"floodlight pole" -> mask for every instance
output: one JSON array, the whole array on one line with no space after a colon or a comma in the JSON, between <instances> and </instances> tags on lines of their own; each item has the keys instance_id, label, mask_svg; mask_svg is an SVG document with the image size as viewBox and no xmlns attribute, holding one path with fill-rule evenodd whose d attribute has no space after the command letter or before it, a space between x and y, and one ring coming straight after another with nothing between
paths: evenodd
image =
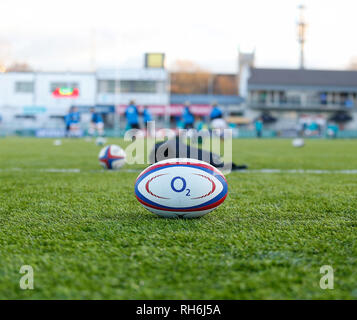
<instances>
[{"instance_id":1,"label":"floodlight pole","mask_svg":"<svg viewBox=\"0 0 357 320\"><path fill-rule=\"evenodd\" d=\"M304 5L301 5L298 7L300 12L298 24L298 41L300 45L300 69L305 69L304 47L306 39L305 37L306 25L305 19L304 15L305 7Z\"/></svg>"}]
</instances>

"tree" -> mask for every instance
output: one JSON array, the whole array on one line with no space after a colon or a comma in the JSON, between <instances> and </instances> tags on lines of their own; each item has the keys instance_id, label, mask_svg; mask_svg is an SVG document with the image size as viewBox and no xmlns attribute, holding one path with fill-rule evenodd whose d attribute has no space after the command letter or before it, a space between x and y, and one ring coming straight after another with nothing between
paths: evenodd
<instances>
[{"instance_id":1,"label":"tree","mask_svg":"<svg viewBox=\"0 0 357 320\"><path fill-rule=\"evenodd\" d=\"M171 71L176 72L193 73L198 72L207 72L207 71L203 69L197 64L189 60L182 60L178 59L180 60L176 60L171 67Z\"/></svg>"},{"instance_id":2,"label":"tree","mask_svg":"<svg viewBox=\"0 0 357 320\"><path fill-rule=\"evenodd\" d=\"M31 72L32 68L25 62L14 61L11 57L11 45L6 39L2 38L0 38L0 72Z\"/></svg>"},{"instance_id":3,"label":"tree","mask_svg":"<svg viewBox=\"0 0 357 320\"><path fill-rule=\"evenodd\" d=\"M0 73L6 71L6 61L10 60L9 59L10 53L10 47L9 43L5 40L0 38Z\"/></svg>"},{"instance_id":4,"label":"tree","mask_svg":"<svg viewBox=\"0 0 357 320\"><path fill-rule=\"evenodd\" d=\"M237 95L238 93L237 77L233 74L219 74L214 76L213 94L224 95Z\"/></svg>"},{"instance_id":5,"label":"tree","mask_svg":"<svg viewBox=\"0 0 357 320\"><path fill-rule=\"evenodd\" d=\"M8 72L30 72L34 70L25 62L15 62L9 66L6 70Z\"/></svg>"},{"instance_id":6,"label":"tree","mask_svg":"<svg viewBox=\"0 0 357 320\"><path fill-rule=\"evenodd\" d=\"M173 72L171 72L171 93L178 94L207 94L209 90L209 86L211 85L212 74L191 61L185 60L177 60L174 64L172 68Z\"/></svg>"},{"instance_id":7,"label":"tree","mask_svg":"<svg viewBox=\"0 0 357 320\"><path fill-rule=\"evenodd\" d=\"M207 94L230 95L237 95L237 79L235 74L214 74L202 68L193 62L186 60L177 60L173 65L171 69L174 72L171 72L171 93L176 94Z\"/></svg>"},{"instance_id":8,"label":"tree","mask_svg":"<svg viewBox=\"0 0 357 320\"><path fill-rule=\"evenodd\" d=\"M348 69L351 70L357 70L357 57L353 57L350 61L349 66L348 64Z\"/></svg>"}]
</instances>

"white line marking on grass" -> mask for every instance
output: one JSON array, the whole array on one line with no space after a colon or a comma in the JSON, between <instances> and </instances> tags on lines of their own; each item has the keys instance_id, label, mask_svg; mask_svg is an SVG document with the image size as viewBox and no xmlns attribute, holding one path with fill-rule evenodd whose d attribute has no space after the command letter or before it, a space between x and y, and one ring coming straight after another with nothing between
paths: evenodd
<instances>
[{"instance_id":1,"label":"white line marking on grass","mask_svg":"<svg viewBox=\"0 0 357 320\"><path fill-rule=\"evenodd\" d=\"M102 169L94 170L83 170L76 168L67 169L63 168L47 168L43 169L29 168L3 168L5 169L0 168L0 172L22 172L26 171L30 172L30 171L34 172L38 172L59 173L73 173L90 172L97 173L102 172L100 173L111 172L140 172L143 170L139 169L135 169L109 170Z\"/></svg>"},{"instance_id":2,"label":"white line marking on grass","mask_svg":"<svg viewBox=\"0 0 357 320\"><path fill-rule=\"evenodd\" d=\"M357 169L347 170L328 170L308 169L246 169L248 170L235 171L233 172L248 173L298 173L303 174L307 173L318 174L357 174Z\"/></svg>"},{"instance_id":3,"label":"white line marking on grass","mask_svg":"<svg viewBox=\"0 0 357 320\"><path fill-rule=\"evenodd\" d=\"M25 171L44 172L63 173L78 173L82 171L79 169L60 169L52 168L48 169L22 168L9 168L1 169L0 167L0 172L10 172L12 171L17 172L21 171L21 172Z\"/></svg>"},{"instance_id":4,"label":"white line marking on grass","mask_svg":"<svg viewBox=\"0 0 357 320\"><path fill-rule=\"evenodd\" d=\"M47 172L64 173L78 173L82 171L79 169L40 169L38 171L43 172Z\"/></svg>"},{"instance_id":5,"label":"white line marking on grass","mask_svg":"<svg viewBox=\"0 0 357 320\"><path fill-rule=\"evenodd\" d=\"M276 173L281 173L304 174L357 174L357 169L343 170L329 170L307 169L248 169L244 170L233 171L230 173L243 173L247 174L252 173L267 173L271 174ZM110 170L99 169L97 170L83 170L76 168L72 168L68 169L64 168L46 168L42 169L20 168L0 168L0 172L17 172L30 171L37 172L60 173L81 173L85 172L89 173L117 172L135 173L140 172L145 169L132 169Z\"/></svg>"}]
</instances>

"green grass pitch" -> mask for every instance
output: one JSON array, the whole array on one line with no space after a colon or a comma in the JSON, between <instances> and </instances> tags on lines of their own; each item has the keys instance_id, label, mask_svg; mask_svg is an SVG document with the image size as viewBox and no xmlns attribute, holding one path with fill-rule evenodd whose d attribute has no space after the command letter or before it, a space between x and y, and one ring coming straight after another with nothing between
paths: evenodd
<instances>
[{"instance_id":1,"label":"green grass pitch","mask_svg":"<svg viewBox=\"0 0 357 320\"><path fill-rule=\"evenodd\" d=\"M172 220L159 218L144 209L135 199L133 188L138 172L103 172L96 158L101 147L83 140L63 140L62 146L54 146L52 139L6 138L0 140L0 299L357 299L357 175L331 171L357 169L357 140L307 140L304 148L293 148L290 140L234 140L234 162L247 164L250 169L283 169L282 173L265 173L254 171L227 174L230 194L223 205L201 219L189 220ZM21 290L19 286L21 265L31 265L34 270L34 290ZM334 270L334 290L322 290L319 285L322 265L331 265ZM289 172L288 169L302 169L327 170L332 172L314 173ZM51 169L81 169L73 172L51 172ZM121 140L110 139L109 143L123 144ZM135 164L136 169L145 168Z\"/></svg>"}]
</instances>

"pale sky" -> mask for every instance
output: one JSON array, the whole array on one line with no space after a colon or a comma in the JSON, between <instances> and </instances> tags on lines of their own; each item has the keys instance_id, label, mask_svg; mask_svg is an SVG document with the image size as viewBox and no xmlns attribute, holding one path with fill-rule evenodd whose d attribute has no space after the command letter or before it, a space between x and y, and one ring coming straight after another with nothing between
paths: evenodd
<instances>
[{"instance_id":1,"label":"pale sky","mask_svg":"<svg viewBox=\"0 0 357 320\"><path fill-rule=\"evenodd\" d=\"M302 2L306 4L306 18L308 24L306 50L306 68L345 69L352 57L357 55L357 0L214 0L94 0L0 0L0 59L6 62L14 60L27 62L38 70L89 70L91 66L91 52L95 52L95 67L142 67L144 52L166 52L168 68L177 59L190 60L209 70L217 72L236 72L238 47L247 50L256 49L256 67L271 67L294 68L298 66L299 58L296 23L298 16L297 6Z\"/></svg>"}]
</instances>

